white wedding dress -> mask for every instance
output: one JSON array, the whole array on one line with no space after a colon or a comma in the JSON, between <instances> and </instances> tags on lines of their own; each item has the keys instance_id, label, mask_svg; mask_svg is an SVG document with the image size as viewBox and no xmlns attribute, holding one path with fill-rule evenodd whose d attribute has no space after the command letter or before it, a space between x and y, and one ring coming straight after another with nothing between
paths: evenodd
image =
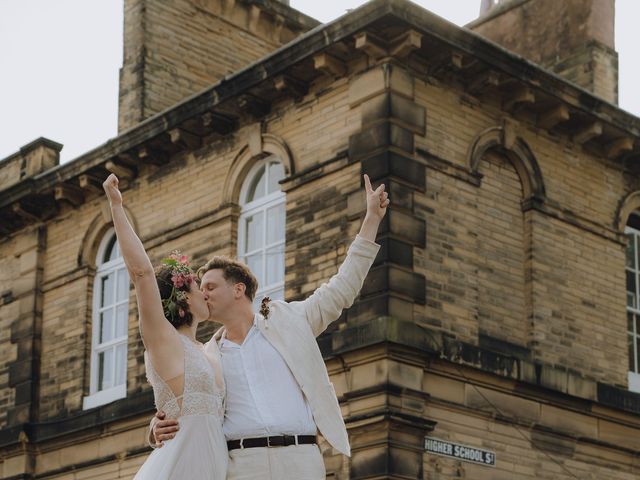
<instances>
[{"instance_id":1,"label":"white wedding dress","mask_svg":"<svg viewBox=\"0 0 640 480\"><path fill-rule=\"evenodd\" d=\"M179 430L174 439L165 441L163 447L154 450L137 473L134 480L188 479L193 480L224 480L226 476L228 457L228 453L222 426L224 411L224 386L219 353L214 342L205 349L197 345L183 335L179 335L182 341L184 350L184 386L183 395L177 397L154 369L146 352L144 356L148 380L152 385L157 409L166 412L166 418L179 418Z\"/></svg>"}]
</instances>

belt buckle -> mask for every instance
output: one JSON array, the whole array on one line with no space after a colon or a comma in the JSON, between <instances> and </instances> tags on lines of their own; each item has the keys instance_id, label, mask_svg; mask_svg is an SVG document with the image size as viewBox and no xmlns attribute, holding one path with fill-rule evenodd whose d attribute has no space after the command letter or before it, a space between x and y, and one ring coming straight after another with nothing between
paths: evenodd
<instances>
[{"instance_id":1,"label":"belt buckle","mask_svg":"<svg viewBox=\"0 0 640 480\"><path fill-rule=\"evenodd\" d=\"M270 437L268 436L266 437L267 441L267 448L270 448L271 446L270 441Z\"/></svg>"},{"instance_id":2,"label":"belt buckle","mask_svg":"<svg viewBox=\"0 0 640 480\"><path fill-rule=\"evenodd\" d=\"M244 438L241 438L240 441L240 449L244 449L244 445L243 444Z\"/></svg>"}]
</instances>

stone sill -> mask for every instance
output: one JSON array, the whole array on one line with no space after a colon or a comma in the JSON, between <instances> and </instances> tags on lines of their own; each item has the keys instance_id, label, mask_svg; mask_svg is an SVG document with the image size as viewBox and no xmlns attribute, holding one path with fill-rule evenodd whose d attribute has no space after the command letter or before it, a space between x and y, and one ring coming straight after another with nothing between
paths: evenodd
<instances>
[{"instance_id":1,"label":"stone sill","mask_svg":"<svg viewBox=\"0 0 640 480\"><path fill-rule=\"evenodd\" d=\"M574 372L549 365L538 364L523 358L522 352L514 351L511 355L497 352L505 347L494 343L492 349L468 344L410 322L397 320L391 317L378 317L370 322L327 333L318 338L319 345L325 359L385 342L397 344L417 350L426 357L433 357L521 382L524 388L542 389L560 394L569 400L579 399L640 416L640 394L612 385L585 378ZM153 394L150 389L99 407L37 423L27 423L0 429L0 450L20 443L25 436L31 444L45 442L82 431L96 430L98 435L103 425L144 414L151 416L154 410ZM480 343L488 344L486 339Z\"/></svg>"}]
</instances>

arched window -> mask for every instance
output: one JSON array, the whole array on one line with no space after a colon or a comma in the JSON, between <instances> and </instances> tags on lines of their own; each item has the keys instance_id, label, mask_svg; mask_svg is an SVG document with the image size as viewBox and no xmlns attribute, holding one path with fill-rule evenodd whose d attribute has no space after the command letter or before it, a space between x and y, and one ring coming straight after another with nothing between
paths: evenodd
<instances>
[{"instance_id":1,"label":"arched window","mask_svg":"<svg viewBox=\"0 0 640 480\"><path fill-rule=\"evenodd\" d=\"M629 389L640 393L640 281L640 216L635 214L631 214L625 228L625 234L628 240L626 254L626 266L627 304L627 331L629 362Z\"/></svg>"},{"instance_id":2,"label":"arched window","mask_svg":"<svg viewBox=\"0 0 640 480\"><path fill-rule=\"evenodd\" d=\"M90 387L90 395L84 398L83 407L87 409L102 405L126 396L127 337L128 327L129 293L129 276L113 229L109 229L99 246L96 261L97 270L94 282Z\"/></svg>"},{"instance_id":3,"label":"arched window","mask_svg":"<svg viewBox=\"0 0 640 480\"><path fill-rule=\"evenodd\" d=\"M257 307L264 296L268 296L272 299L284 299L284 259L285 237L285 194L280 190L279 183L285 176L284 167L274 155L260 161L251 169L242 186L240 193L240 203L242 208L239 221L238 242L238 257L247 264L258 279L259 287L254 304Z\"/></svg>"}]
</instances>

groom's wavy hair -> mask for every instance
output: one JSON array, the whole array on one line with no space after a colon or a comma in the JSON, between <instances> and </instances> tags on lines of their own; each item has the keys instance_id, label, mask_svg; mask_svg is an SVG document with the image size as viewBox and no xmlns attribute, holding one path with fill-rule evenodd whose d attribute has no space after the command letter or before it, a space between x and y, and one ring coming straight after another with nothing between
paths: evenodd
<instances>
[{"instance_id":1,"label":"groom's wavy hair","mask_svg":"<svg viewBox=\"0 0 640 480\"><path fill-rule=\"evenodd\" d=\"M258 281L247 265L240 261L222 256L215 256L204 265L197 270L197 276L200 281L207 271L217 269L222 270L223 277L227 282L238 283L243 283L245 286L245 295L249 300L253 302L258 286Z\"/></svg>"}]
</instances>

